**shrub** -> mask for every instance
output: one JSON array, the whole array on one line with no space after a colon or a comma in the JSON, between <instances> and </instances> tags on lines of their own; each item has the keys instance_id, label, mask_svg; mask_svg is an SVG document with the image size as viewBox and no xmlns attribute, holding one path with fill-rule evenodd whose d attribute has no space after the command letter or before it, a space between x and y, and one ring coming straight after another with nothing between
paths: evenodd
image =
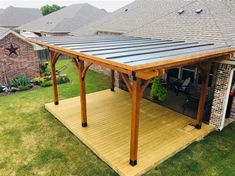
<instances>
[{"instance_id":1,"label":"shrub","mask_svg":"<svg viewBox=\"0 0 235 176\"><path fill-rule=\"evenodd\" d=\"M10 84L12 87L21 88L19 87L23 88L23 86L25 90L26 86L28 90L29 89L31 84L30 81L30 79L24 75L16 75L18 76L14 76L10 83Z\"/></svg>"},{"instance_id":2,"label":"shrub","mask_svg":"<svg viewBox=\"0 0 235 176\"><path fill-rule=\"evenodd\" d=\"M52 81L50 79L49 81L45 81L40 85L43 87L48 87L52 86Z\"/></svg>"},{"instance_id":3,"label":"shrub","mask_svg":"<svg viewBox=\"0 0 235 176\"><path fill-rule=\"evenodd\" d=\"M32 82L34 85L41 85L44 81L45 83L45 78L43 77L37 77L33 79Z\"/></svg>"},{"instance_id":4,"label":"shrub","mask_svg":"<svg viewBox=\"0 0 235 176\"><path fill-rule=\"evenodd\" d=\"M51 79L49 80L44 77L43 80L38 78L35 79L36 82L41 83L38 85L41 85L43 87L47 87L52 86L52 80ZM57 76L56 78L57 80L57 84L61 84L66 83L70 81L68 77L65 75L61 76ZM43 82L40 82L41 81Z\"/></svg>"},{"instance_id":5,"label":"shrub","mask_svg":"<svg viewBox=\"0 0 235 176\"><path fill-rule=\"evenodd\" d=\"M43 75L49 75L50 73L48 67L48 62L41 62L40 65L40 74Z\"/></svg>"},{"instance_id":6,"label":"shrub","mask_svg":"<svg viewBox=\"0 0 235 176\"><path fill-rule=\"evenodd\" d=\"M163 101L166 99L167 95L167 91L166 87L164 87L161 83L161 79L159 78L155 78L151 87L150 96L153 100L153 98L157 98L158 100Z\"/></svg>"},{"instance_id":7,"label":"shrub","mask_svg":"<svg viewBox=\"0 0 235 176\"><path fill-rule=\"evenodd\" d=\"M63 76L61 76L57 77L57 82L58 84L62 84L65 83L70 82L69 78L65 75Z\"/></svg>"}]
</instances>

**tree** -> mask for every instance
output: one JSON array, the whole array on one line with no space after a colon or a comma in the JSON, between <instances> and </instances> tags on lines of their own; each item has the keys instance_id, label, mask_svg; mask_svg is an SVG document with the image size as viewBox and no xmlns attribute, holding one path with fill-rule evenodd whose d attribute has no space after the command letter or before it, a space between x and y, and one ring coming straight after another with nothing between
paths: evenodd
<instances>
[{"instance_id":1,"label":"tree","mask_svg":"<svg viewBox=\"0 0 235 176\"><path fill-rule=\"evenodd\" d=\"M58 6L60 5L52 4L54 5L46 5L41 7L40 10L41 12L44 16L56 11L61 9L65 7Z\"/></svg>"}]
</instances>

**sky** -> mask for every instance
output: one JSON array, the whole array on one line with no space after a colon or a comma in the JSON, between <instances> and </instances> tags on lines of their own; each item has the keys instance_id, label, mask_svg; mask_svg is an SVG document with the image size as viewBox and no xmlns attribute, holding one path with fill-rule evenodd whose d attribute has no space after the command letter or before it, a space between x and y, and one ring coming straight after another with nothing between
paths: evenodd
<instances>
[{"instance_id":1,"label":"sky","mask_svg":"<svg viewBox=\"0 0 235 176\"><path fill-rule=\"evenodd\" d=\"M112 12L134 1L135 0L0 0L0 8L7 8L8 6L21 7L35 8L39 8L44 5L49 4L56 4L62 6L67 6L73 4L84 3L88 3L99 8L102 8L110 12Z\"/></svg>"}]
</instances>

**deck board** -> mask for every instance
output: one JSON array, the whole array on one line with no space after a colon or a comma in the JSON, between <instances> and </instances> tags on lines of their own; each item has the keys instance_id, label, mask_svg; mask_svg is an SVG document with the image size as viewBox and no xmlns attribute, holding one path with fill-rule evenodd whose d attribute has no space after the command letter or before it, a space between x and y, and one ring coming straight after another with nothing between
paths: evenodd
<instances>
[{"instance_id":1,"label":"deck board","mask_svg":"<svg viewBox=\"0 0 235 176\"><path fill-rule=\"evenodd\" d=\"M52 103L45 104L46 109L51 113L95 153L119 174L128 176L141 175L176 153L183 149L196 140L205 136L213 130L213 127L205 124L202 125L202 129L198 130L188 125L193 119L144 99L141 101L139 133L138 165L134 167L129 166L129 153L131 105L130 97L128 93L117 88L116 91L105 90L87 95L88 121L88 128L82 128L80 122L80 101L79 97L72 98L60 101L60 105L56 106Z\"/></svg>"}]
</instances>

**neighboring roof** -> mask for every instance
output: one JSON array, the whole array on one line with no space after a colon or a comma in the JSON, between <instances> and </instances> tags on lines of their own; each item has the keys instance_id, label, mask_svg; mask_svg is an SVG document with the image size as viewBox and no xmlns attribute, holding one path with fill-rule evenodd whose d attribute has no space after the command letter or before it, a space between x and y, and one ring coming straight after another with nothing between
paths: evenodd
<instances>
[{"instance_id":1,"label":"neighboring roof","mask_svg":"<svg viewBox=\"0 0 235 176\"><path fill-rule=\"evenodd\" d=\"M0 14L2 14L4 10L5 9L1 9L0 7Z\"/></svg>"},{"instance_id":2,"label":"neighboring roof","mask_svg":"<svg viewBox=\"0 0 235 176\"><path fill-rule=\"evenodd\" d=\"M42 47L38 45L28 41L27 38L26 38L23 36L12 30L5 28L0 27L0 40L7 36L7 35L12 34L24 41L28 43L34 47L34 50L40 50L44 49Z\"/></svg>"},{"instance_id":3,"label":"neighboring roof","mask_svg":"<svg viewBox=\"0 0 235 176\"><path fill-rule=\"evenodd\" d=\"M60 10L50 14L24 25L19 27L19 29L24 30L26 30L34 32L70 32L90 23L91 22L107 15L107 14L108 13L103 10L97 8L86 3L82 4L77 4L71 5Z\"/></svg>"},{"instance_id":4,"label":"neighboring roof","mask_svg":"<svg viewBox=\"0 0 235 176\"><path fill-rule=\"evenodd\" d=\"M235 1L225 0L213 0L215 1L207 0L136 0L136 1L118 10L98 21L72 32L75 35L90 35L94 34L98 31L120 32L125 35L141 37L162 38L181 40L208 41L206 42L235 44ZM195 13L196 10L202 8L203 12L199 14ZM185 11L180 16L178 12L181 8Z\"/></svg>"},{"instance_id":5,"label":"neighboring roof","mask_svg":"<svg viewBox=\"0 0 235 176\"><path fill-rule=\"evenodd\" d=\"M29 38L38 37L35 33L26 31L27 32L20 32L20 36L21 35L26 38Z\"/></svg>"},{"instance_id":6,"label":"neighboring roof","mask_svg":"<svg viewBox=\"0 0 235 176\"><path fill-rule=\"evenodd\" d=\"M73 54L73 57L79 56L80 59L88 62L100 64L104 64L108 67L112 66L128 70L130 74L132 71L152 69L164 69L172 67L172 66L177 67L183 64L188 64L197 63L215 57L218 59L219 56L235 52L235 48L232 48L228 45L215 45L211 43L204 43L179 41L167 40L144 38L140 38L120 36L103 36L84 37L82 38L69 36L71 37L54 37L36 38L32 41L53 50L67 54Z\"/></svg>"},{"instance_id":7,"label":"neighboring roof","mask_svg":"<svg viewBox=\"0 0 235 176\"><path fill-rule=\"evenodd\" d=\"M40 10L35 8L24 8L9 6L11 7L6 8L0 15L0 26L5 27L16 27L22 25L38 18L42 16Z\"/></svg>"},{"instance_id":8,"label":"neighboring roof","mask_svg":"<svg viewBox=\"0 0 235 176\"><path fill-rule=\"evenodd\" d=\"M94 34L97 30L101 30L113 32L119 32L126 33L142 26L145 24L150 23L157 19L161 17L163 17L169 13L169 11L175 11L175 9L177 9L190 3L190 2L182 0L137 0L132 3L129 4L101 19L85 27L72 32L72 34L79 35L85 35L85 34L89 35Z\"/></svg>"}]
</instances>

